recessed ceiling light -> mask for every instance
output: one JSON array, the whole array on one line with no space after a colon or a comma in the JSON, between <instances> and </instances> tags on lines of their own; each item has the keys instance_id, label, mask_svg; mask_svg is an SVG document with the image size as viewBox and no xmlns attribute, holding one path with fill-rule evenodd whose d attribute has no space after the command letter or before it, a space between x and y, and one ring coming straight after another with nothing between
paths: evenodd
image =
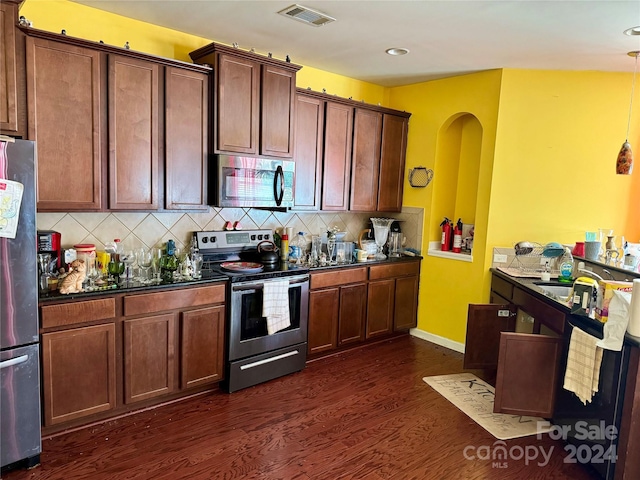
<instances>
[{"instance_id":1,"label":"recessed ceiling light","mask_svg":"<svg viewBox=\"0 0 640 480\"><path fill-rule=\"evenodd\" d=\"M640 35L640 26L636 26L628 29L624 31L624 34L629 35Z\"/></svg>"},{"instance_id":2,"label":"recessed ceiling light","mask_svg":"<svg viewBox=\"0 0 640 480\"><path fill-rule=\"evenodd\" d=\"M404 55L409 53L409 50L405 48L390 48L386 50L386 53L393 56L399 56Z\"/></svg>"}]
</instances>

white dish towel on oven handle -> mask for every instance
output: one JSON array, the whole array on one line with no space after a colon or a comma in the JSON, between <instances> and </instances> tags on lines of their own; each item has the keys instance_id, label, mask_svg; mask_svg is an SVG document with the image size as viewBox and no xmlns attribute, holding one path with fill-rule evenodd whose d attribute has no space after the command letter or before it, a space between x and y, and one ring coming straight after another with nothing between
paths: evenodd
<instances>
[{"instance_id":1,"label":"white dish towel on oven handle","mask_svg":"<svg viewBox=\"0 0 640 480\"><path fill-rule=\"evenodd\" d=\"M280 280L265 281L263 287L263 303L262 316L266 318L268 335L271 335L283 329L287 328L291 325L289 311L289 279L282 279Z\"/></svg>"}]
</instances>

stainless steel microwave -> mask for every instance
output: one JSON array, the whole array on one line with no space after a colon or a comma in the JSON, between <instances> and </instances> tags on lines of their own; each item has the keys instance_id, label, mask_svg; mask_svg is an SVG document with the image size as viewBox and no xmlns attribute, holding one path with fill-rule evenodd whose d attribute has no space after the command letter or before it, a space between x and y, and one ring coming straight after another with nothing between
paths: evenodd
<instances>
[{"instance_id":1,"label":"stainless steel microwave","mask_svg":"<svg viewBox=\"0 0 640 480\"><path fill-rule=\"evenodd\" d=\"M295 163L291 161L241 156L216 155L216 171L215 206L222 207L292 207L294 203L294 193Z\"/></svg>"}]
</instances>

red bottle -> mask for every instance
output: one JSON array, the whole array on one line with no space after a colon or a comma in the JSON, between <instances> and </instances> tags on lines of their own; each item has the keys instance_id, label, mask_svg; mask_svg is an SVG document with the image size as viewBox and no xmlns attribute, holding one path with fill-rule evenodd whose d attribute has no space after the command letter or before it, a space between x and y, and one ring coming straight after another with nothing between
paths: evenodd
<instances>
[{"instance_id":1,"label":"red bottle","mask_svg":"<svg viewBox=\"0 0 640 480\"><path fill-rule=\"evenodd\" d=\"M448 218L445 217L444 221L439 225L442 227L441 248L442 251L451 251L452 230L452 226Z\"/></svg>"},{"instance_id":2,"label":"red bottle","mask_svg":"<svg viewBox=\"0 0 640 480\"><path fill-rule=\"evenodd\" d=\"M459 219L456 226L453 230L453 246L452 251L455 253L461 253L462 237L462 224L461 219Z\"/></svg>"}]
</instances>

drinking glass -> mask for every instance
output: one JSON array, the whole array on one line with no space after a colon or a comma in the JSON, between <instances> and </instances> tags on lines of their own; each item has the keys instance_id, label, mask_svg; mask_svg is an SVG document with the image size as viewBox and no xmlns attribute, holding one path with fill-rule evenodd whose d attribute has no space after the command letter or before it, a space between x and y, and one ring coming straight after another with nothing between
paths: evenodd
<instances>
[{"instance_id":1,"label":"drinking glass","mask_svg":"<svg viewBox=\"0 0 640 480\"><path fill-rule=\"evenodd\" d=\"M337 242L336 245L336 263L339 265L346 263L346 244L343 242Z\"/></svg>"},{"instance_id":2,"label":"drinking glass","mask_svg":"<svg viewBox=\"0 0 640 480\"><path fill-rule=\"evenodd\" d=\"M136 260L140 269L140 275L139 279L141 283L145 284L150 282L149 273L151 269L153 262L153 251L143 248L141 248L136 251Z\"/></svg>"},{"instance_id":3,"label":"drinking glass","mask_svg":"<svg viewBox=\"0 0 640 480\"><path fill-rule=\"evenodd\" d=\"M202 275L203 255L198 252L194 252L191 256L192 266L193 270L192 271L192 279L201 279Z\"/></svg>"},{"instance_id":4,"label":"drinking glass","mask_svg":"<svg viewBox=\"0 0 640 480\"><path fill-rule=\"evenodd\" d=\"M161 271L161 261L163 254L163 249L155 246L152 250L152 264L154 276L153 283L160 283L162 280L161 276L162 272Z\"/></svg>"},{"instance_id":5,"label":"drinking glass","mask_svg":"<svg viewBox=\"0 0 640 480\"><path fill-rule=\"evenodd\" d=\"M112 282L118 283L118 278L124 273L125 267L124 262L112 258L108 265L109 279Z\"/></svg>"},{"instance_id":6,"label":"drinking glass","mask_svg":"<svg viewBox=\"0 0 640 480\"><path fill-rule=\"evenodd\" d=\"M327 242L328 262L329 265L333 264L333 256L335 249L336 241L335 237L328 237Z\"/></svg>"},{"instance_id":7,"label":"drinking glass","mask_svg":"<svg viewBox=\"0 0 640 480\"><path fill-rule=\"evenodd\" d=\"M121 254L120 259L124 264L124 271L121 276L123 279L130 280L134 277L133 271L136 258L135 252L132 250L126 250Z\"/></svg>"},{"instance_id":8,"label":"drinking glass","mask_svg":"<svg viewBox=\"0 0 640 480\"><path fill-rule=\"evenodd\" d=\"M319 262L321 253L322 245L322 239L320 236L312 235L312 240L311 255L310 262L312 266L317 266Z\"/></svg>"}]
</instances>

